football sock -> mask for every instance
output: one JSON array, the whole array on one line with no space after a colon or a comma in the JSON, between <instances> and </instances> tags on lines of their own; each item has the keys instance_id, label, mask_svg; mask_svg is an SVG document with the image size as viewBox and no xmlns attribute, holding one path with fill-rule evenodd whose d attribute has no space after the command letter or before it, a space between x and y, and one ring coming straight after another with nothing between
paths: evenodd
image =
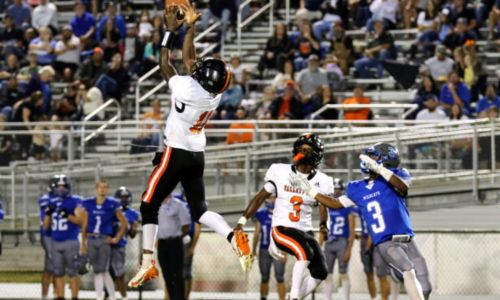
<instances>
[{"instance_id":1,"label":"football sock","mask_svg":"<svg viewBox=\"0 0 500 300\"><path fill-rule=\"evenodd\" d=\"M410 299L411 300L424 300L423 291L422 293L422 288L416 276L414 269L407 271L403 272L404 283L407 293Z\"/></svg>"},{"instance_id":2,"label":"football sock","mask_svg":"<svg viewBox=\"0 0 500 300\"><path fill-rule=\"evenodd\" d=\"M232 229L225 220L222 216L214 212L208 211L206 211L199 219L200 223L207 226L226 238L232 230Z\"/></svg>"},{"instance_id":3,"label":"football sock","mask_svg":"<svg viewBox=\"0 0 500 300\"><path fill-rule=\"evenodd\" d=\"M332 298L332 293L334 289L334 278L332 274L329 274L326 280L325 279L324 296L326 300L331 300Z\"/></svg>"},{"instance_id":4,"label":"football sock","mask_svg":"<svg viewBox=\"0 0 500 300\"><path fill-rule=\"evenodd\" d=\"M142 226L143 232L143 249L145 250L149 250L154 252L158 226L157 224L146 224Z\"/></svg>"},{"instance_id":5,"label":"football sock","mask_svg":"<svg viewBox=\"0 0 500 300\"><path fill-rule=\"evenodd\" d=\"M393 280L390 280L390 293L389 300L397 300L398 297L400 292L400 284L397 282Z\"/></svg>"},{"instance_id":6,"label":"football sock","mask_svg":"<svg viewBox=\"0 0 500 300\"><path fill-rule=\"evenodd\" d=\"M116 300L115 295L114 283L112 278L109 273L110 272L106 272L103 274L104 280L104 284L109 295L109 299L112 300Z\"/></svg>"},{"instance_id":7,"label":"football sock","mask_svg":"<svg viewBox=\"0 0 500 300\"><path fill-rule=\"evenodd\" d=\"M96 273L94 277L94 282L96 294L96 298L100 300L103 299L104 299L104 278L103 273Z\"/></svg>"},{"instance_id":8,"label":"football sock","mask_svg":"<svg viewBox=\"0 0 500 300\"><path fill-rule=\"evenodd\" d=\"M341 280L342 284L341 293L344 300L349 300L350 298L350 294L351 286L349 278L347 274L341 274Z\"/></svg>"},{"instance_id":9,"label":"football sock","mask_svg":"<svg viewBox=\"0 0 500 300\"><path fill-rule=\"evenodd\" d=\"M153 254L146 254L145 252L142 256L142 258L141 267L145 268L150 266L152 263L153 258Z\"/></svg>"},{"instance_id":10,"label":"football sock","mask_svg":"<svg viewBox=\"0 0 500 300\"><path fill-rule=\"evenodd\" d=\"M304 277L304 275L310 262L308 261L303 260L300 260L296 261L293 268L292 277L292 282L290 294L290 298L293 299L298 299L300 295L300 291Z\"/></svg>"},{"instance_id":11,"label":"football sock","mask_svg":"<svg viewBox=\"0 0 500 300\"><path fill-rule=\"evenodd\" d=\"M302 287L300 298L306 297L308 295L312 293L315 289L321 282L321 280L313 278L312 276L308 275L306 275L306 279L304 282L303 289Z\"/></svg>"}]
</instances>

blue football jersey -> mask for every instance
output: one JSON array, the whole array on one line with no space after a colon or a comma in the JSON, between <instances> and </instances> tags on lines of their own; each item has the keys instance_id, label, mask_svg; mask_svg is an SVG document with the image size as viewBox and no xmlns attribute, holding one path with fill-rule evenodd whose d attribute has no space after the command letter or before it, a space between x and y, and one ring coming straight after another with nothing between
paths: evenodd
<instances>
[{"instance_id":1,"label":"blue football jersey","mask_svg":"<svg viewBox=\"0 0 500 300\"><path fill-rule=\"evenodd\" d=\"M272 212L267 208L262 208L258 210L254 216L254 219L258 221L261 225L260 230L260 241L259 239L260 248L264 248L266 249L269 247L270 243L270 237L272 221Z\"/></svg>"},{"instance_id":2,"label":"blue football jersey","mask_svg":"<svg viewBox=\"0 0 500 300\"><path fill-rule=\"evenodd\" d=\"M116 211L120 208L120 203L115 199L107 196L102 205L97 205L96 201L96 197L92 197L84 200L82 204L88 214L88 219L87 232L92 233L105 235L112 236L113 232L113 220L114 220Z\"/></svg>"},{"instance_id":3,"label":"blue football jersey","mask_svg":"<svg viewBox=\"0 0 500 300\"><path fill-rule=\"evenodd\" d=\"M122 212L124 215L128 222L128 226L127 233L130 229L132 224L139 221L140 217L139 213L134 209L129 207L127 207L124 211L122 207ZM113 236L117 236L116 235L120 227L120 223L118 219L114 215L113 222L114 222L113 227L114 228L113 232ZM119 247L125 247L127 243L127 234L125 233L122 238L117 245Z\"/></svg>"},{"instance_id":4,"label":"blue football jersey","mask_svg":"<svg viewBox=\"0 0 500 300\"><path fill-rule=\"evenodd\" d=\"M365 220L362 217L360 213L359 208L360 207L357 206L353 207L353 212L357 214L359 218L361 226L361 234L363 239L365 239L367 238L369 234Z\"/></svg>"},{"instance_id":5,"label":"blue football jersey","mask_svg":"<svg viewBox=\"0 0 500 300\"><path fill-rule=\"evenodd\" d=\"M375 180L371 181L367 179L357 181L349 182L346 188L346 196L354 202L358 207L363 220L365 220L368 230L372 238L374 246L391 239L392 235L399 234L403 234L414 235L411 222L406 204L405 197L401 196L386 180L379 176ZM406 169L391 169L395 175L410 184L411 182L411 177L409 173Z\"/></svg>"},{"instance_id":6,"label":"blue football jersey","mask_svg":"<svg viewBox=\"0 0 500 300\"><path fill-rule=\"evenodd\" d=\"M329 209L330 223L329 240L337 239L335 238L345 237L345 238L349 237L349 219L348 221L349 216L352 212L352 208L345 208L337 210Z\"/></svg>"},{"instance_id":7,"label":"blue football jersey","mask_svg":"<svg viewBox=\"0 0 500 300\"><path fill-rule=\"evenodd\" d=\"M39 207L40 211L40 232L41 236L50 236L51 232L50 228L46 230L43 227L43 221L45 217L45 210L50 204L51 198L55 197L50 194L43 194L38 200Z\"/></svg>"},{"instance_id":8,"label":"blue football jersey","mask_svg":"<svg viewBox=\"0 0 500 300\"><path fill-rule=\"evenodd\" d=\"M74 214L77 207L81 206L81 198L74 195L70 195L65 198L57 197L51 198L49 205L53 206L54 211L52 215L51 236L53 240L58 241L77 240L80 232L80 226L70 221L66 218L60 217L60 213L63 209L70 214Z\"/></svg>"}]
</instances>

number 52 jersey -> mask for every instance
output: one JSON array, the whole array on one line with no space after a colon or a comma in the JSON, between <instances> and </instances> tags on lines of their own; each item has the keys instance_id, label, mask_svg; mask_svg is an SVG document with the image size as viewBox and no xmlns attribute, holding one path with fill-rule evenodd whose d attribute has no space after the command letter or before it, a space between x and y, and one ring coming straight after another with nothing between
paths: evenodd
<instances>
[{"instance_id":1,"label":"number 52 jersey","mask_svg":"<svg viewBox=\"0 0 500 300\"><path fill-rule=\"evenodd\" d=\"M301 190L290 185L289 180L289 175L293 172L307 177L312 186L320 193L326 195L332 195L334 190L333 183L333 179L322 172L316 171L308 175L302 174L296 170L294 165L288 164L272 164L265 175L265 182L264 189L268 192L276 196L275 207L273 211L272 226L281 226L293 228L303 231L309 231L313 230L312 221L312 211L316 201Z\"/></svg>"}]
</instances>

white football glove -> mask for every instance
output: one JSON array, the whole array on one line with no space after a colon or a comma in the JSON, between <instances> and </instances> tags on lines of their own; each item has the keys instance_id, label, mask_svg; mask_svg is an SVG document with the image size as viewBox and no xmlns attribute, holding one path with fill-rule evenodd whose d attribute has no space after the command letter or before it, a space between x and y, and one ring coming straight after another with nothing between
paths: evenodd
<instances>
[{"instance_id":1,"label":"white football glove","mask_svg":"<svg viewBox=\"0 0 500 300\"><path fill-rule=\"evenodd\" d=\"M291 173L289 176L289 181L291 185L302 190L312 198L314 199L318 193L316 189L312 187L310 183L307 179L296 173Z\"/></svg>"},{"instance_id":2,"label":"white football glove","mask_svg":"<svg viewBox=\"0 0 500 300\"><path fill-rule=\"evenodd\" d=\"M380 175L387 181L389 181L391 177L392 177L394 173L390 170L386 168L381 164L378 163L374 160L368 156L364 154L360 154L359 159L363 162L366 167L367 168L373 172Z\"/></svg>"}]
</instances>

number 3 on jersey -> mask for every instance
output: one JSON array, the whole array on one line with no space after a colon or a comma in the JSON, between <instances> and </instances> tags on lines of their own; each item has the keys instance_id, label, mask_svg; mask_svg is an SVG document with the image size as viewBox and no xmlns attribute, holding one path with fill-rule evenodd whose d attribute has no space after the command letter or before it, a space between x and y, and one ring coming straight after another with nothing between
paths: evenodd
<instances>
[{"instance_id":1,"label":"number 3 on jersey","mask_svg":"<svg viewBox=\"0 0 500 300\"><path fill-rule=\"evenodd\" d=\"M190 129L191 132L195 134L199 134L203 129L206 125L208 121L213 113L213 111L204 111L200 116L198 120Z\"/></svg>"},{"instance_id":2,"label":"number 3 on jersey","mask_svg":"<svg viewBox=\"0 0 500 300\"><path fill-rule=\"evenodd\" d=\"M300 206L303 202L303 200L301 197L297 196L292 196L289 202L293 204L293 211L289 213L289 218L292 222L296 222L300 221L300 214L301 210Z\"/></svg>"},{"instance_id":3,"label":"number 3 on jersey","mask_svg":"<svg viewBox=\"0 0 500 300\"><path fill-rule=\"evenodd\" d=\"M371 225L371 227L374 233L380 233L384 231L386 227L384 219L382 213L380 205L377 201L372 201L367 204L367 210L372 213L372 217L375 222L375 223Z\"/></svg>"}]
</instances>

